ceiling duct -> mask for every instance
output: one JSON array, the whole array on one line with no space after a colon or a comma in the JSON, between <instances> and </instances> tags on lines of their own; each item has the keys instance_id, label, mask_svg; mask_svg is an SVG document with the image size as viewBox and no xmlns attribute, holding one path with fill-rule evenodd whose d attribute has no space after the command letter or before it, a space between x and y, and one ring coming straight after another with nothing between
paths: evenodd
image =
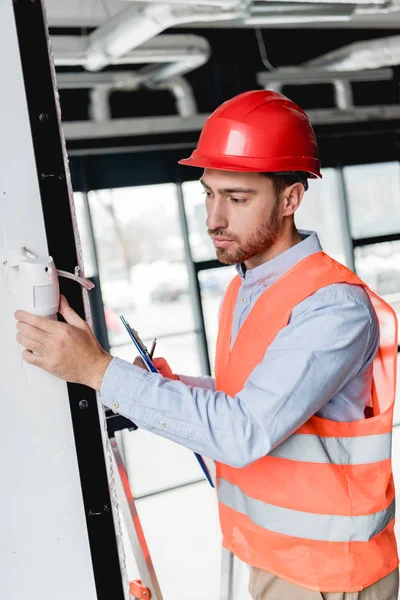
<instances>
[{"instance_id":1,"label":"ceiling duct","mask_svg":"<svg viewBox=\"0 0 400 600\"><path fill-rule=\"evenodd\" d=\"M155 90L165 89L171 92L175 99L178 114L185 118L197 113L197 107L193 91L189 83L182 77L176 76L162 82L157 77L155 82L147 76L128 72L122 72L113 71L99 74L73 73L57 73L57 84L59 89L90 89L89 115L91 119L97 122L111 119L109 97L112 91L135 91L142 86Z\"/></svg>"},{"instance_id":2,"label":"ceiling duct","mask_svg":"<svg viewBox=\"0 0 400 600\"><path fill-rule=\"evenodd\" d=\"M129 63L129 56L132 49L140 47L166 29L179 25L208 25L215 26L215 23L233 23L237 26L267 26L277 24L301 24L321 22L350 21L357 10L370 10L370 14L382 11L382 7L387 7L390 0L266 0L262 1L240 0L172 0L160 3L155 0L139 1L133 0L130 4L97 28L97 29L79 42L79 64L89 71L98 71L111 64ZM73 51L64 46L64 56L69 53L71 60Z\"/></svg>"},{"instance_id":3,"label":"ceiling duct","mask_svg":"<svg viewBox=\"0 0 400 600\"><path fill-rule=\"evenodd\" d=\"M133 72L123 71L110 71L99 73L57 73L57 85L61 89L91 88L89 112L92 119L96 121L111 119L109 99L110 93L115 90L126 91L134 91L143 86L153 90L165 89L171 92L175 98L178 114L187 117L197 112L196 103L191 85L181 76L203 65L208 59L210 54L210 47L206 39L196 35L173 34L169 35L161 35L145 43L120 59L114 59L114 63L142 64L147 62L152 63ZM51 44L56 66L85 65L84 39L77 37L67 39L63 36L56 36Z\"/></svg>"},{"instance_id":4,"label":"ceiling duct","mask_svg":"<svg viewBox=\"0 0 400 600\"><path fill-rule=\"evenodd\" d=\"M197 110L192 89L182 75L198 67L209 59L210 51L209 43L202 37L190 35L157 35L162 31L176 25L192 23L213 23L217 21L233 21L237 24L254 25L288 24L351 20L356 10L369 10L371 14L385 10L388 5L387 0L293 0L206 0L199 2L192 0L172 0L160 3L156 0L132 0L131 5L121 11L86 37L54 36L52 42L54 57L56 66L80 65L91 73L58 74L59 87L87 87L91 89L91 115L96 122L110 120L109 94L113 90L135 90L142 86L152 89L168 89L174 95L179 115L183 117L190 117L196 114ZM326 79L334 85L336 105L341 111L353 107L351 83L360 77L349 79L349 71L400 64L400 36L355 43L307 62L299 66L276 70L268 74L258 74L269 79L269 88L280 89L286 83L294 83L298 73L300 77L298 84L313 83L314 74L319 79L328 72ZM95 73L108 65L140 64L147 65L131 73L115 72ZM389 77L381 72L377 77ZM84 79L91 75L93 79Z\"/></svg>"},{"instance_id":5,"label":"ceiling duct","mask_svg":"<svg viewBox=\"0 0 400 600\"><path fill-rule=\"evenodd\" d=\"M157 63L160 72L163 76L182 75L202 65L208 60L211 51L208 41L201 36L189 34L170 34L166 35L160 35L144 43L139 47L122 56L114 57L109 64L113 65ZM50 41L56 67L65 66L80 66L85 67L86 61L86 39L78 36L53 36Z\"/></svg>"},{"instance_id":6,"label":"ceiling duct","mask_svg":"<svg viewBox=\"0 0 400 600\"><path fill-rule=\"evenodd\" d=\"M296 67L285 67L269 72L259 73L257 77L260 84L266 89L273 89L279 92L284 85L292 84L297 85L305 85L313 83L324 83L329 82L333 84L335 92L335 102L338 109L345 110L353 108L353 99L351 82L358 81L390 80L393 75L392 70L384 67L391 67L400 64L400 35L353 43L306 62Z\"/></svg>"},{"instance_id":7,"label":"ceiling duct","mask_svg":"<svg viewBox=\"0 0 400 600\"><path fill-rule=\"evenodd\" d=\"M207 21L236 18L243 14L242 3L235 8L230 5L226 7L204 6L189 3L183 4L137 2L123 10L97 29L87 37L87 46L85 50L85 69L93 71L99 70L110 64L115 60L154 37L166 29L183 23L187 24L192 22Z\"/></svg>"},{"instance_id":8,"label":"ceiling duct","mask_svg":"<svg viewBox=\"0 0 400 600\"><path fill-rule=\"evenodd\" d=\"M360 70L384 67L395 66L400 64L400 35L395 35L376 39L353 43L321 56L300 65L305 68L319 68L331 71Z\"/></svg>"}]
</instances>

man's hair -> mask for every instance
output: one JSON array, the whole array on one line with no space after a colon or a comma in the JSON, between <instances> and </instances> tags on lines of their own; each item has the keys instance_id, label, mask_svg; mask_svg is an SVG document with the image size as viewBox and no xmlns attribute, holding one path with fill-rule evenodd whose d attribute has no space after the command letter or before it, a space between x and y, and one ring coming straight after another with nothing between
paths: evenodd
<instances>
[{"instance_id":1,"label":"man's hair","mask_svg":"<svg viewBox=\"0 0 400 600\"><path fill-rule=\"evenodd\" d=\"M287 187L295 183L299 182L303 184L305 191L309 188L308 181L309 174L306 172L297 171L295 172L280 173L268 172L262 173L262 175L269 178L273 182L274 190L277 196Z\"/></svg>"}]
</instances>

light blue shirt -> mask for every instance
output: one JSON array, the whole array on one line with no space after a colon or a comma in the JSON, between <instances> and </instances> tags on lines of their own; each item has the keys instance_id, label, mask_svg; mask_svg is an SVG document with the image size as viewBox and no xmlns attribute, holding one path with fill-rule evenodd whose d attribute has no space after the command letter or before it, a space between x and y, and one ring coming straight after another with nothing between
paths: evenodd
<instances>
[{"instance_id":1,"label":"light blue shirt","mask_svg":"<svg viewBox=\"0 0 400 600\"><path fill-rule=\"evenodd\" d=\"M366 292L360 287L342 283L326 286L300 303L293 309L288 325L281 330L265 353L263 361L255 367L243 387L234 398L221 391L216 391L214 378L208 377L192 377L180 375L180 381L169 380L158 374L153 374L115 357L105 373L100 392L103 404L114 409L141 427L163 436L205 456L236 467L243 467L264 456L296 430L314 414L335 421L350 421L364 418L364 409L369 399L372 374L372 361L379 344L379 330L376 316ZM300 231L302 241L271 260L243 273L239 265L238 270L242 280L235 309L232 333L232 342L260 294L299 261L322 249L315 232Z\"/></svg>"}]
</instances>

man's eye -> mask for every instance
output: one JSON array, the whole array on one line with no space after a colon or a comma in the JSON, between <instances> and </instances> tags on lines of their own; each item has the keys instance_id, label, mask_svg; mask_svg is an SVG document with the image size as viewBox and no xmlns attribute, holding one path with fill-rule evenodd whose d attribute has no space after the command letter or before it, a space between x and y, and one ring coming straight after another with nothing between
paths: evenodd
<instances>
[{"instance_id":1,"label":"man's eye","mask_svg":"<svg viewBox=\"0 0 400 600\"><path fill-rule=\"evenodd\" d=\"M231 199L233 203L238 204L242 204L246 202L246 199L240 198L236 198L232 197Z\"/></svg>"}]
</instances>

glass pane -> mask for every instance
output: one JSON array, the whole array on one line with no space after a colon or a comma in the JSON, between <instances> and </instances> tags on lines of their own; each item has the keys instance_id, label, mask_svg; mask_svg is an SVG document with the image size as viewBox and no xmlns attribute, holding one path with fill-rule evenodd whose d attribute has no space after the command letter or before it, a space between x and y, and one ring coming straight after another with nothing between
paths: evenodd
<instances>
[{"instance_id":1,"label":"glass pane","mask_svg":"<svg viewBox=\"0 0 400 600\"><path fill-rule=\"evenodd\" d=\"M387 162L389 163L368 164L344 167L344 175L349 205L351 232L353 239L396 233L400 233L400 166L398 162Z\"/></svg>"},{"instance_id":2,"label":"glass pane","mask_svg":"<svg viewBox=\"0 0 400 600\"><path fill-rule=\"evenodd\" d=\"M199 279L207 340L212 372L214 375L214 369L216 345L218 329L218 318L221 301L229 283L237 273L235 266L222 266L219 268L207 270L199 272Z\"/></svg>"},{"instance_id":3,"label":"glass pane","mask_svg":"<svg viewBox=\"0 0 400 600\"><path fill-rule=\"evenodd\" d=\"M395 241L376 244L355 248L355 261L356 271L360 278L368 284L372 290L381 296L393 307L399 317L400 315L400 241Z\"/></svg>"},{"instance_id":4,"label":"glass pane","mask_svg":"<svg viewBox=\"0 0 400 600\"><path fill-rule=\"evenodd\" d=\"M189 237L193 261L197 262L205 260L215 259L215 248L210 238L207 233L207 229L205 224L207 217L205 206L205 197L203 188L199 181L191 181L182 183L182 187L189 232Z\"/></svg>"},{"instance_id":5,"label":"glass pane","mask_svg":"<svg viewBox=\"0 0 400 600\"><path fill-rule=\"evenodd\" d=\"M130 484L134 498L138 499L150 494L159 493L165 490L194 482L205 480L203 472L193 452L185 447L140 428L133 431L126 429L122 431L122 437L125 462L127 469L130 474Z\"/></svg>"},{"instance_id":6,"label":"glass pane","mask_svg":"<svg viewBox=\"0 0 400 600\"><path fill-rule=\"evenodd\" d=\"M205 482L140 499L137 503L138 512L162 593L164 599L183 600L217 600L220 596L221 552L222 544L215 491Z\"/></svg>"},{"instance_id":7,"label":"glass pane","mask_svg":"<svg viewBox=\"0 0 400 600\"><path fill-rule=\"evenodd\" d=\"M346 264L345 252L346 242L343 212L341 198L341 189L339 183L338 174L336 170L331 168L322 169L322 179L313 179L309 180L309 189L305 194L301 204L295 215L296 226L300 229L313 230L317 232L323 248L325 252L343 264Z\"/></svg>"},{"instance_id":8,"label":"glass pane","mask_svg":"<svg viewBox=\"0 0 400 600\"><path fill-rule=\"evenodd\" d=\"M123 343L126 338L124 329L119 325L118 316L122 313L143 338L157 337L163 335L194 330L194 318L189 293L189 282L179 218L176 188L174 184L158 185L95 191L89 193L90 204L98 251L102 291L111 346Z\"/></svg>"}]
</instances>

